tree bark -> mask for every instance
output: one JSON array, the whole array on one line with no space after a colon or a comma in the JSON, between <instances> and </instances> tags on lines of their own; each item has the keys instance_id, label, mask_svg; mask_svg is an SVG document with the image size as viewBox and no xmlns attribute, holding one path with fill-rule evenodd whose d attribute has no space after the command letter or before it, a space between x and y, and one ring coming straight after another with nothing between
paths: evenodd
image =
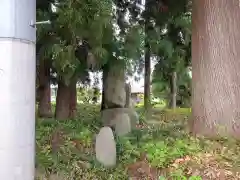
<instances>
[{"instance_id":1,"label":"tree bark","mask_svg":"<svg viewBox=\"0 0 240 180\"><path fill-rule=\"evenodd\" d=\"M76 82L72 82L72 83L69 88L70 88L70 97L69 112L69 118L71 119L75 119L77 114L77 95Z\"/></svg>"},{"instance_id":2,"label":"tree bark","mask_svg":"<svg viewBox=\"0 0 240 180\"><path fill-rule=\"evenodd\" d=\"M150 89L151 79L151 67L150 52L150 48L147 47L146 49L145 56L145 67L144 84L144 107L147 112L150 110L151 106L151 93Z\"/></svg>"},{"instance_id":3,"label":"tree bark","mask_svg":"<svg viewBox=\"0 0 240 180\"><path fill-rule=\"evenodd\" d=\"M55 118L58 120L65 120L69 118L70 110L70 104L71 98L70 100L71 94L71 90L70 86L64 85L66 84L60 81L59 80L58 85L56 101Z\"/></svg>"},{"instance_id":4,"label":"tree bark","mask_svg":"<svg viewBox=\"0 0 240 180\"><path fill-rule=\"evenodd\" d=\"M101 110L102 112L105 108L105 100L104 102L105 96L105 89L107 81L107 77L109 69L108 71L108 65L105 65L103 69L102 78L102 97L101 106Z\"/></svg>"},{"instance_id":5,"label":"tree bark","mask_svg":"<svg viewBox=\"0 0 240 180\"><path fill-rule=\"evenodd\" d=\"M150 22L149 24L149 17L146 17L145 22L145 56L145 66L144 83L144 108L146 112L150 112L149 111L151 107L151 93L150 89L151 81L151 53L150 46L148 38ZM146 0L146 10L148 13L149 9L149 5L150 1L148 0Z\"/></svg>"},{"instance_id":6,"label":"tree bark","mask_svg":"<svg viewBox=\"0 0 240 180\"><path fill-rule=\"evenodd\" d=\"M171 84L172 88L171 86L172 92L172 96L171 105L172 109L175 109L176 107L177 99L176 101L177 95L177 74L178 73L174 72L173 71Z\"/></svg>"},{"instance_id":7,"label":"tree bark","mask_svg":"<svg viewBox=\"0 0 240 180\"><path fill-rule=\"evenodd\" d=\"M240 93L239 89L240 85L240 53L239 49L240 45L240 20L240 10L239 1L229 0L195 0L193 3L193 19L192 42L192 72L193 80L192 85L193 91L192 98L193 111L192 109L193 117L191 124L191 129L194 134L197 134L211 137L222 136L233 136L239 138L240 136Z\"/></svg>"},{"instance_id":8,"label":"tree bark","mask_svg":"<svg viewBox=\"0 0 240 180\"><path fill-rule=\"evenodd\" d=\"M126 101L125 108L127 108L131 107L131 87L130 83L126 83L125 85L126 95Z\"/></svg>"},{"instance_id":9,"label":"tree bark","mask_svg":"<svg viewBox=\"0 0 240 180\"><path fill-rule=\"evenodd\" d=\"M51 100L51 96L50 79L50 64L47 59L45 59L40 61L39 70L39 89L38 87L39 99L38 116L41 117L52 117Z\"/></svg>"},{"instance_id":10,"label":"tree bark","mask_svg":"<svg viewBox=\"0 0 240 180\"><path fill-rule=\"evenodd\" d=\"M144 108L147 116L148 115L149 115L151 108L151 92L150 88L151 84L151 66L150 51L150 47L148 47L148 44L146 49L145 56L145 67L144 84Z\"/></svg>"}]
</instances>

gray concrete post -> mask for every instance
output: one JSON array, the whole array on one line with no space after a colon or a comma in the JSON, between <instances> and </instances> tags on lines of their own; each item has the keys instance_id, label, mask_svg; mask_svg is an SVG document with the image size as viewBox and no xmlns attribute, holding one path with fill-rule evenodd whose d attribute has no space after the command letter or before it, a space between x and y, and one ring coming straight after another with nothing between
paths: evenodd
<instances>
[{"instance_id":1,"label":"gray concrete post","mask_svg":"<svg viewBox=\"0 0 240 180\"><path fill-rule=\"evenodd\" d=\"M36 28L30 25L31 23L36 21L36 0L1 0L0 7L0 124L0 180L34 180L35 165L34 161L35 157L35 71L36 66L35 53Z\"/></svg>"}]
</instances>

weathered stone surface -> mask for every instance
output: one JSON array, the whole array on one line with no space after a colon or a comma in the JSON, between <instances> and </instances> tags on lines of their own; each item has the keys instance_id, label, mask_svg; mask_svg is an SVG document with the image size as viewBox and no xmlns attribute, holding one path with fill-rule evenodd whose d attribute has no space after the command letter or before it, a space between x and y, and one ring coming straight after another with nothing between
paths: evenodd
<instances>
[{"instance_id":1,"label":"weathered stone surface","mask_svg":"<svg viewBox=\"0 0 240 180\"><path fill-rule=\"evenodd\" d=\"M131 99L130 98L129 107L130 108L134 109L135 108L135 104L137 104Z\"/></svg>"},{"instance_id":2,"label":"weathered stone surface","mask_svg":"<svg viewBox=\"0 0 240 180\"><path fill-rule=\"evenodd\" d=\"M126 95L126 99L125 108L129 108L131 105L131 87L130 83L126 83L125 86Z\"/></svg>"},{"instance_id":3,"label":"weathered stone surface","mask_svg":"<svg viewBox=\"0 0 240 180\"><path fill-rule=\"evenodd\" d=\"M129 109L129 114L131 121L131 127L133 127L131 128L136 127L137 124L139 124L139 117L137 113L134 109Z\"/></svg>"},{"instance_id":4,"label":"weathered stone surface","mask_svg":"<svg viewBox=\"0 0 240 180\"><path fill-rule=\"evenodd\" d=\"M115 126L115 121L114 121L117 115L117 114L125 112L123 110L123 108L115 108L113 109L106 109L102 111L102 121L104 126L108 126L113 127Z\"/></svg>"},{"instance_id":5,"label":"weathered stone surface","mask_svg":"<svg viewBox=\"0 0 240 180\"><path fill-rule=\"evenodd\" d=\"M102 111L102 121L104 126L106 126L115 127L116 123L115 119L116 119L118 115L119 117L119 114L128 114L132 122L132 120L135 120L136 122L136 118L135 114L132 109L128 108L115 108L113 109L106 109Z\"/></svg>"},{"instance_id":6,"label":"weathered stone surface","mask_svg":"<svg viewBox=\"0 0 240 180\"><path fill-rule=\"evenodd\" d=\"M96 157L99 162L106 167L112 167L116 165L116 145L113 133L111 128L109 127L104 127L102 128L101 128L99 133L96 138L96 142L95 147Z\"/></svg>"},{"instance_id":7,"label":"weathered stone surface","mask_svg":"<svg viewBox=\"0 0 240 180\"><path fill-rule=\"evenodd\" d=\"M104 100L107 107L114 107L118 106L120 107L124 107L126 103L126 99L125 82L125 74L124 70L115 69L115 68L109 71L107 76L105 85L104 90L105 91Z\"/></svg>"},{"instance_id":8,"label":"weathered stone surface","mask_svg":"<svg viewBox=\"0 0 240 180\"><path fill-rule=\"evenodd\" d=\"M139 123L139 119L137 114L134 109L130 108L116 108L112 109L106 109L102 111L102 121L105 127L106 126L115 127L116 123L116 120L118 116L121 116L121 114L128 114L129 118L130 118L131 124L132 127L137 126L135 125Z\"/></svg>"},{"instance_id":9,"label":"weathered stone surface","mask_svg":"<svg viewBox=\"0 0 240 180\"><path fill-rule=\"evenodd\" d=\"M132 122L132 127L135 127L137 123L138 125L139 123L139 117L135 109L135 104L131 98L130 103L130 108L129 106L130 110L129 108L130 113L129 116L130 114L131 124Z\"/></svg>"},{"instance_id":10,"label":"weathered stone surface","mask_svg":"<svg viewBox=\"0 0 240 180\"><path fill-rule=\"evenodd\" d=\"M131 121L129 115L125 113L121 113L123 114L118 114L118 116L116 116L115 121L116 122L115 127L115 131L118 136L123 136L131 132Z\"/></svg>"}]
</instances>

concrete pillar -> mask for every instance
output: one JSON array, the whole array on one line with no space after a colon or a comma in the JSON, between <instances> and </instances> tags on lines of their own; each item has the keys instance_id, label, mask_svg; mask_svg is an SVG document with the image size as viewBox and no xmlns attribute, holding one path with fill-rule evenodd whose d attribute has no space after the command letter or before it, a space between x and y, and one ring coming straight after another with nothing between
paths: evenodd
<instances>
[{"instance_id":1,"label":"concrete pillar","mask_svg":"<svg viewBox=\"0 0 240 180\"><path fill-rule=\"evenodd\" d=\"M0 180L34 180L35 165L34 161L35 157L35 71L36 66L35 53L36 29L30 24L35 23L36 9L36 0L1 0L0 11L0 124Z\"/></svg>"}]
</instances>

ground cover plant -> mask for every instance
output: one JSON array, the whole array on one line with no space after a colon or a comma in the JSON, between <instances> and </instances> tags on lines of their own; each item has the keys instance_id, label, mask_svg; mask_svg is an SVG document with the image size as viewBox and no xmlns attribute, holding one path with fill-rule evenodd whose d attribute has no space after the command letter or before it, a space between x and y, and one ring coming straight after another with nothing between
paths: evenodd
<instances>
[{"instance_id":1,"label":"ground cover plant","mask_svg":"<svg viewBox=\"0 0 240 180\"><path fill-rule=\"evenodd\" d=\"M140 125L136 126L132 133L123 138L116 138L117 146L118 161L117 166L111 169L105 169L96 161L94 151L95 136L101 126L99 107L91 105L82 105L78 107L78 118L74 120L57 121L53 119L38 119L36 126L36 170L38 179L48 179L52 180L57 179L63 179L110 180L145 179L189 179L193 180L204 179L240 179L240 142L235 140L225 139L212 140L201 138L197 138L191 137L188 133L187 123L190 113L190 109L185 109L158 111L155 108L152 121L142 120Z\"/></svg>"}]
</instances>

